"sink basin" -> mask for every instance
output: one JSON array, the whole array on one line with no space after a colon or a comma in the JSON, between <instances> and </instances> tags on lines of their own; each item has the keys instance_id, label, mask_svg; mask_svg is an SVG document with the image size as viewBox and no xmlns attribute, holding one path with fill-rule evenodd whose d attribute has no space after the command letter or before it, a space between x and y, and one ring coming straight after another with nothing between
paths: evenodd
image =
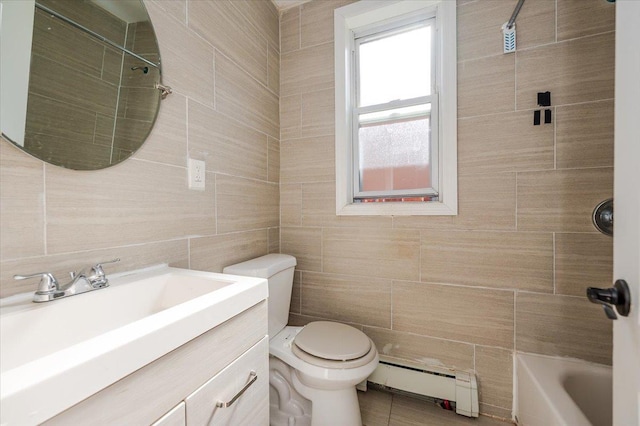
<instances>
[{"instance_id":1,"label":"sink basin","mask_svg":"<svg viewBox=\"0 0 640 426\"><path fill-rule=\"evenodd\" d=\"M4 299L0 305L0 424L37 424L64 410L268 297L266 280L222 274L187 270L160 265L152 268L111 276L108 288L37 305L29 301L32 294Z\"/></svg>"}]
</instances>

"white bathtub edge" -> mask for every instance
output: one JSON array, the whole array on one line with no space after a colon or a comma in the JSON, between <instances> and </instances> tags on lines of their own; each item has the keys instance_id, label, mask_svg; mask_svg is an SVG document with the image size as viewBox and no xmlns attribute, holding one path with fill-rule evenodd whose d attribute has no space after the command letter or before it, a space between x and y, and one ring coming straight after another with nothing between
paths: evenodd
<instances>
[{"instance_id":1,"label":"white bathtub edge","mask_svg":"<svg viewBox=\"0 0 640 426\"><path fill-rule=\"evenodd\" d=\"M514 419L518 419L518 425L523 426L553 425L564 426L592 426L590 422L564 388L563 381L566 375L578 371L582 372L594 369L599 370L609 367L573 358L555 357L543 355L517 352L514 357Z\"/></svg>"}]
</instances>

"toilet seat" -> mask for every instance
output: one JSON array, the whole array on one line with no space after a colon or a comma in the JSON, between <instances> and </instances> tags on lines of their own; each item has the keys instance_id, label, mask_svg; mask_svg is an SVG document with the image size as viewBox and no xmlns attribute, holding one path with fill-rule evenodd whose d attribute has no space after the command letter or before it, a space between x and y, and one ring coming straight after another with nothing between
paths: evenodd
<instances>
[{"instance_id":1,"label":"toilet seat","mask_svg":"<svg viewBox=\"0 0 640 426\"><path fill-rule=\"evenodd\" d=\"M307 363L325 368L344 369L360 367L372 361L375 357L377 352L373 343L364 333L353 327L340 323L324 321L318 321L307 324L295 337L291 348L294 355Z\"/></svg>"}]
</instances>

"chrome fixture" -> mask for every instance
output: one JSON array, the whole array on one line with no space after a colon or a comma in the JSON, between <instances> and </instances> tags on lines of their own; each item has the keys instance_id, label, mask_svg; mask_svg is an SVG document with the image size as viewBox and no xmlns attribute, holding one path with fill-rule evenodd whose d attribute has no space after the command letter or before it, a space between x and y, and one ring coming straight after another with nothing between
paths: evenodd
<instances>
[{"instance_id":1,"label":"chrome fixture","mask_svg":"<svg viewBox=\"0 0 640 426\"><path fill-rule=\"evenodd\" d=\"M40 277L38 288L34 295L33 301L38 303L50 301L91 291L108 287L108 280L102 266L108 263L114 263L121 260L117 257L116 259L94 265L88 273L83 270L78 273L71 271L71 282L61 286L55 277L50 273L44 272L27 275L14 275L14 279L21 280Z\"/></svg>"},{"instance_id":2,"label":"chrome fixture","mask_svg":"<svg viewBox=\"0 0 640 426\"><path fill-rule=\"evenodd\" d=\"M257 373L253 370L250 371L249 380L245 385L232 399L227 402L221 401L216 402L216 408L227 408L231 406L235 402L258 378Z\"/></svg>"},{"instance_id":3,"label":"chrome fixture","mask_svg":"<svg viewBox=\"0 0 640 426\"><path fill-rule=\"evenodd\" d=\"M513 13L508 22L506 26L507 30L512 28L519 13L522 7L525 0L519 0Z\"/></svg>"},{"instance_id":4,"label":"chrome fixture","mask_svg":"<svg viewBox=\"0 0 640 426\"><path fill-rule=\"evenodd\" d=\"M597 230L604 234L609 236L613 236L613 199L611 198L601 202L595 207L592 215L592 219L593 223Z\"/></svg>"},{"instance_id":5,"label":"chrome fixture","mask_svg":"<svg viewBox=\"0 0 640 426\"><path fill-rule=\"evenodd\" d=\"M136 70L142 70L143 73L146 74L149 72L149 67L145 66L143 67L137 66L133 66L135 67L131 67L131 70L135 71Z\"/></svg>"},{"instance_id":6,"label":"chrome fixture","mask_svg":"<svg viewBox=\"0 0 640 426\"><path fill-rule=\"evenodd\" d=\"M159 83L155 83L155 88L159 90L161 93L161 99L165 99L169 94L172 94L172 88L169 86L163 85Z\"/></svg>"}]
</instances>

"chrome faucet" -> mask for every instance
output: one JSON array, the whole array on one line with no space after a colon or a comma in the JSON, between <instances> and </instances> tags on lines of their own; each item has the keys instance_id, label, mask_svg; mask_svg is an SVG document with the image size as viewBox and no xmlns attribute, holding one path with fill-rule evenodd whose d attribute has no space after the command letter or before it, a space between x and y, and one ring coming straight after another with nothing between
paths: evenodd
<instances>
[{"instance_id":1,"label":"chrome faucet","mask_svg":"<svg viewBox=\"0 0 640 426\"><path fill-rule=\"evenodd\" d=\"M104 264L117 262L121 260L118 258L113 260L99 263L93 266L87 274L84 270L77 272L71 272L71 281L64 285L60 285L56 278L50 273L44 272L27 275L14 275L14 279L21 280L40 277L38 288L34 295L33 302L45 302L61 298L75 295L103 288L108 287L108 280L102 267Z\"/></svg>"}]
</instances>

